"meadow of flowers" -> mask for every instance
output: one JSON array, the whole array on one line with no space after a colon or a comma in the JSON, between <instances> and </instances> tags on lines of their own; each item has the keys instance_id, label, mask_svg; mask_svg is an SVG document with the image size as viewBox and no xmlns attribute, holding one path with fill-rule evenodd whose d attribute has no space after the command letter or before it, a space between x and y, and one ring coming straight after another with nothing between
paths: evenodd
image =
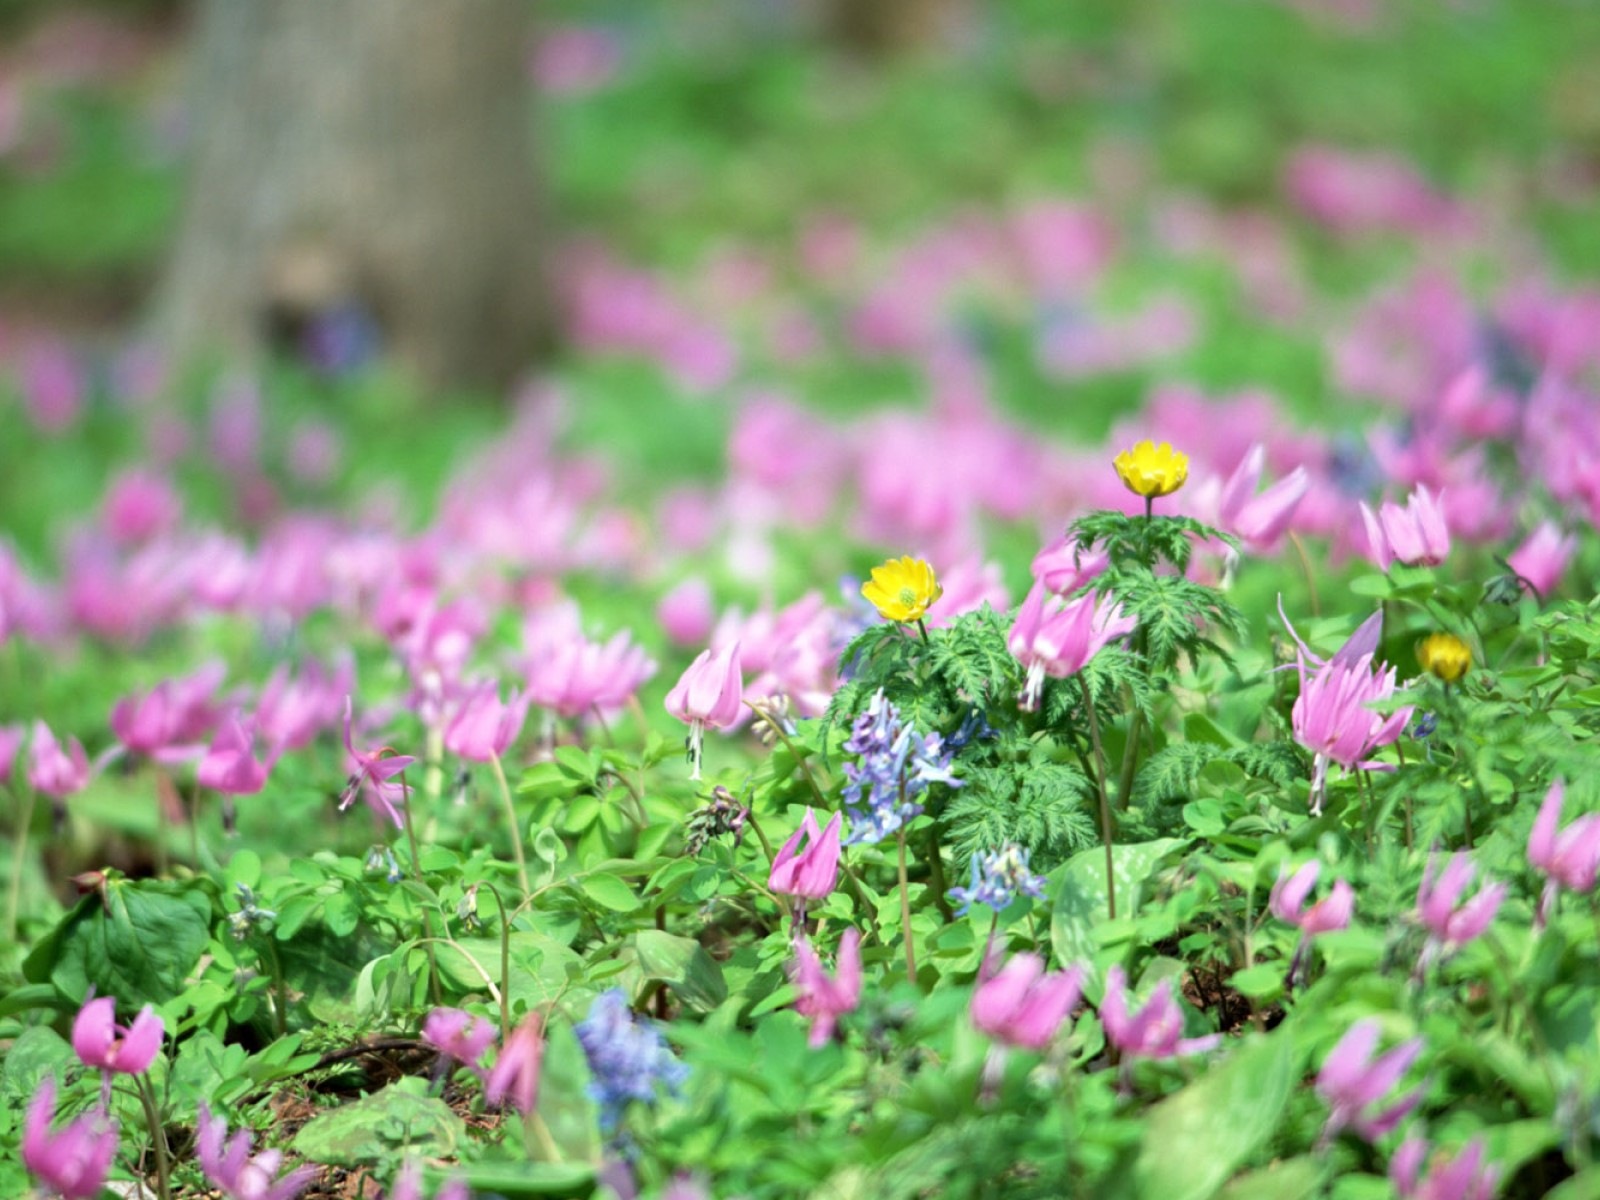
<instances>
[{"instance_id":1,"label":"meadow of flowers","mask_svg":"<svg viewBox=\"0 0 1600 1200\"><path fill-rule=\"evenodd\" d=\"M535 58L569 230L558 252L570 351L499 403L420 394L386 370L374 330L345 312L272 364L197 370L128 332L0 308L0 880L0 1194L68 1197L1063 1197L1255 1200L1600 1196L1600 605L1600 236L1592 229L1600 120L1571 91L1600 48L1593 18L1483 0L1448 11L1229 2L1230 35L1196 17L1143 11L1143 40L1118 41L1087 5L999 5L957 63L851 74L760 24L731 36L649 5L650 21L560 25ZM72 26L0 98L0 215L36 217L113 180L134 199L117 234L0 239L0 263L67 276L154 254L182 136L167 92ZM717 117L698 69L750 97L744 118ZM1256 37L1247 98L1214 69ZM1508 101L1544 78L1536 118Z\"/></svg>"}]
</instances>

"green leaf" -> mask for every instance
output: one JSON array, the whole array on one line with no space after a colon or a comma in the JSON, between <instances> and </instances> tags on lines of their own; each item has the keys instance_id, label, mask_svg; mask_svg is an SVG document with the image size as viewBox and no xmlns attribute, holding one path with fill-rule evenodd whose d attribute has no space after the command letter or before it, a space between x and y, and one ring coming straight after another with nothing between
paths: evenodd
<instances>
[{"instance_id":1,"label":"green leaf","mask_svg":"<svg viewBox=\"0 0 1600 1200\"><path fill-rule=\"evenodd\" d=\"M97 994L115 996L121 1011L130 1012L148 1003L161 1004L180 994L210 939L211 900L196 884L110 878L100 891L86 896L31 953L24 964L24 976L33 983L49 981L73 1004L82 1004L92 987Z\"/></svg>"},{"instance_id":2,"label":"green leaf","mask_svg":"<svg viewBox=\"0 0 1600 1200\"><path fill-rule=\"evenodd\" d=\"M1284 1111L1294 1079L1298 1056L1288 1035L1281 1031L1246 1044L1220 1065L1210 1068L1201 1078L1151 1107L1145 1116L1146 1134L1134 1167L1135 1194L1147 1200L1209 1200L1271 1135Z\"/></svg>"},{"instance_id":3,"label":"green leaf","mask_svg":"<svg viewBox=\"0 0 1600 1200\"><path fill-rule=\"evenodd\" d=\"M1078 853L1062 867L1054 894L1051 924L1052 947L1057 961L1063 965L1091 962L1099 945L1096 930L1109 917L1104 848L1096 848ZM1137 911L1141 898L1141 885L1162 858L1187 844L1186 839L1166 838L1147 842L1112 846L1113 878L1116 886L1118 918L1126 918Z\"/></svg>"},{"instance_id":4,"label":"green leaf","mask_svg":"<svg viewBox=\"0 0 1600 1200\"><path fill-rule=\"evenodd\" d=\"M432 1158L451 1157L465 1135L465 1124L442 1100L426 1095L427 1081L419 1078L406 1078L358 1101L340 1106L311 1120L297 1134L292 1144L295 1152L315 1162L349 1166L383 1162L402 1153Z\"/></svg>"},{"instance_id":5,"label":"green leaf","mask_svg":"<svg viewBox=\"0 0 1600 1200\"><path fill-rule=\"evenodd\" d=\"M69 1043L52 1029L41 1025L26 1030L8 1047L0 1073L0 1098L12 1111L20 1111L32 1097L46 1075L64 1073L61 1069L77 1062L75 1053Z\"/></svg>"},{"instance_id":6,"label":"green leaf","mask_svg":"<svg viewBox=\"0 0 1600 1200\"><path fill-rule=\"evenodd\" d=\"M640 903L638 895L625 882L613 875L601 873L587 876L579 882L579 886L585 896L602 907L621 913L633 912L638 909Z\"/></svg>"},{"instance_id":7,"label":"green leaf","mask_svg":"<svg viewBox=\"0 0 1600 1200\"><path fill-rule=\"evenodd\" d=\"M1234 1178L1221 1191L1219 1200L1304 1200L1315 1195L1322 1181L1322 1168L1314 1158L1301 1157L1279 1162Z\"/></svg>"},{"instance_id":8,"label":"green leaf","mask_svg":"<svg viewBox=\"0 0 1600 1200\"><path fill-rule=\"evenodd\" d=\"M658 980L667 985L685 1005L702 1012L708 1012L719 1006L727 997L727 988L721 969L700 944L692 939L648 928L635 935L634 944L639 969L645 980Z\"/></svg>"},{"instance_id":9,"label":"green leaf","mask_svg":"<svg viewBox=\"0 0 1600 1200\"><path fill-rule=\"evenodd\" d=\"M466 1174L467 1183L474 1193L483 1192L511 1198L535 1196L586 1197L593 1193L595 1185L595 1168L587 1163L526 1162L514 1164L493 1164L473 1167ZM449 1176L441 1175L438 1180L427 1180L429 1185L441 1182Z\"/></svg>"}]
</instances>

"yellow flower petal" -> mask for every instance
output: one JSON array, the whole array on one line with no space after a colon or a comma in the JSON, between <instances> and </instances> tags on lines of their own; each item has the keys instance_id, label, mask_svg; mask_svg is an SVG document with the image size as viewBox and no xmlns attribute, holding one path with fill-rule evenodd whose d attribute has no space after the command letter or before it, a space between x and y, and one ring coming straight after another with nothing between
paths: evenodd
<instances>
[{"instance_id":1,"label":"yellow flower petal","mask_svg":"<svg viewBox=\"0 0 1600 1200\"><path fill-rule=\"evenodd\" d=\"M901 623L909 623L921 619L929 607L941 597L942 590L931 567L923 560L904 556L898 559L890 559L872 570L870 580L862 585L861 593L885 619Z\"/></svg>"},{"instance_id":2,"label":"yellow flower petal","mask_svg":"<svg viewBox=\"0 0 1600 1200\"><path fill-rule=\"evenodd\" d=\"M1168 495L1182 487L1187 480L1188 468L1187 456L1174 450L1169 443L1162 442L1159 446L1146 439L1118 454L1114 460L1114 465L1125 486L1131 491L1143 497L1152 498Z\"/></svg>"}]
</instances>

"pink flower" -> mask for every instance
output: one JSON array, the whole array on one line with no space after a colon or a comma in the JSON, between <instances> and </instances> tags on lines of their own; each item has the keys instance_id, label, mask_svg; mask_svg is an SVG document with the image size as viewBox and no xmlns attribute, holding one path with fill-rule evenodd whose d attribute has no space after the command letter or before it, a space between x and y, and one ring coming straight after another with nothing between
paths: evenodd
<instances>
[{"instance_id":1,"label":"pink flower","mask_svg":"<svg viewBox=\"0 0 1600 1200\"><path fill-rule=\"evenodd\" d=\"M387 746L361 753L354 748L352 736L353 706L351 698L347 696L345 701L344 744L353 768L338 803L339 812L347 810L359 794L376 815L385 816L399 828L403 828L403 822L396 808L396 802L404 803L404 784L391 782L416 760L413 756L399 755Z\"/></svg>"},{"instance_id":2,"label":"pink flower","mask_svg":"<svg viewBox=\"0 0 1600 1200\"><path fill-rule=\"evenodd\" d=\"M1545 521L1507 558L1507 565L1541 598L1547 597L1554 591L1577 545L1577 538L1571 534L1563 536L1553 523Z\"/></svg>"},{"instance_id":3,"label":"pink flower","mask_svg":"<svg viewBox=\"0 0 1600 1200\"><path fill-rule=\"evenodd\" d=\"M116 703L110 715L110 726L120 742L131 752L169 763L191 759L203 754L203 741L211 732L216 723L214 696L225 675L225 665L214 662L188 676L163 681L148 693L125 696Z\"/></svg>"},{"instance_id":4,"label":"pink flower","mask_svg":"<svg viewBox=\"0 0 1600 1200\"><path fill-rule=\"evenodd\" d=\"M1190 1039L1181 1038L1184 1017L1173 992L1171 979L1163 980L1151 997L1137 1013L1129 1016L1125 974L1120 964L1109 968L1100 1014L1108 1039L1128 1056L1160 1059L1203 1052L1220 1044L1220 1034Z\"/></svg>"},{"instance_id":5,"label":"pink flower","mask_svg":"<svg viewBox=\"0 0 1600 1200\"><path fill-rule=\"evenodd\" d=\"M52 1135L50 1126L55 1107L56 1085L54 1077L48 1074L40 1084L28 1109L21 1148L21 1157L26 1167L46 1187L66 1200L92 1200L99 1196L118 1144L117 1129L103 1108L92 1109Z\"/></svg>"},{"instance_id":6,"label":"pink flower","mask_svg":"<svg viewBox=\"0 0 1600 1200\"><path fill-rule=\"evenodd\" d=\"M423 1174L420 1162L411 1158L401 1170L388 1194L388 1200L424 1200L422 1190ZM435 1194L434 1200L470 1200L469 1188L465 1181L455 1176L443 1184Z\"/></svg>"},{"instance_id":7,"label":"pink flower","mask_svg":"<svg viewBox=\"0 0 1600 1200\"><path fill-rule=\"evenodd\" d=\"M264 786L268 770L253 755L253 736L247 733L238 716L234 715L221 725L197 770L197 782L202 786L230 795L258 794Z\"/></svg>"},{"instance_id":8,"label":"pink flower","mask_svg":"<svg viewBox=\"0 0 1600 1200\"><path fill-rule=\"evenodd\" d=\"M181 503L169 480L141 469L120 474L112 483L103 502L103 523L113 539L124 544L145 542L175 525L183 513Z\"/></svg>"},{"instance_id":9,"label":"pink flower","mask_svg":"<svg viewBox=\"0 0 1600 1200\"><path fill-rule=\"evenodd\" d=\"M700 779L701 748L704 727L723 728L735 724L741 715L742 677L739 652L740 644L736 641L715 652L708 649L700 653L666 697L665 706L668 712L690 726L689 752L693 767L691 779Z\"/></svg>"},{"instance_id":10,"label":"pink flower","mask_svg":"<svg viewBox=\"0 0 1600 1200\"><path fill-rule=\"evenodd\" d=\"M1064 971L1045 973L1043 960L1035 954L1021 953L1014 955L997 973L989 974L992 963L987 956L969 1010L975 1028L1008 1045L1041 1051L1052 1040L1080 996L1084 971L1076 966Z\"/></svg>"},{"instance_id":11,"label":"pink flower","mask_svg":"<svg viewBox=\"0 0 1600 1200\"><path fill-rule=\"evenodd\" d=\"M204 1175L230 1200L294 1200L320 1173L320 1167L308 1163L278 1178L283 1156L281 1150L271 1149L250 1157L253 1139L249 1131L240 1129L231 1140L227 1138L228 1126L223 1118L214 1116L203 1102L198 1117L197 1153Z\"/></svg>"},{"instance_id":12,"label":"pink flower","mask_svg":"<svg viewBox=\"0 0 1600 1200\"><path fill-rule=\"evenodd\" d=\"M1033 560L1030 568L1034 578L1040 581L1049 592L1065 597L1104 572L1109 565L1109 555L1102 550L1091 548L1079 549L1073 540L1063 537L1041 549Z\"/></svg>"},{"instance_id":13,"label":"pink flower","mask_svg":"<svg viewBox=\"0 0 1600 1200\"><path fill-rule=\"evenodd\" d=\"M824 830L819 828L812 809L808 807L800 827L780 848L773 862L768 885L772 892L809 899L822 899L829 895L836 885L841 847L842 817L836 812ZM804 850L799 849L803 840L806 844Z\"/></svg>"},{"instance_id":14,"label":"pink flower","mask_svg":"<svg viewBox=\"0 0 1600 1200\"><path fill-rule=\"evenodd\" d=\"M1442 873L1435 877L1435 861L1431 855L1417 897L1417 916L1429 929L1434 947L1445 953L1450 953L1479 937L1492 922L1506 894L1506 886L1500 883L1485 884L1466 903L1459 903L1463 893L1475 875L1475 868L1467 855L1458 853L1451 856Z\"/></svg>"},{"instance_id":15,"label":"pink flower","mask_svg":"<svg viewBox=\"0 0 1600 1200\"><path fill-rule=\"evenodd\" d=\"M657 618L668 638L676 645L686 646L704 643L711 632L715 619L711 589L703 578L693 577L682 581L663 596L656 610Z\"/></svg>"},{"instance_id":16,"label":"pink flower","mask_svg":"<svg viewBox=\"0 0 1600 1200\"><path fill-rule=\"evenodd\" d=\"M30 748L29 783L36 791L60 799L82 790L89 783L90 769L85 749L76 737L70 738L65 750L43 721L35 721Z\"/></svg>"},{"instance_id":17,"label":"pink flower","mask_svg":"<svg viewBox=\"0 0 1600 1200\"><path fill-rule=\"evenodd\" d=\"M1578 817L1563 829L1558 829L1564 798L1564 782L1558 779L1550 787L1536 817L1529 837L1527 855L1529 864L1546 876L1547 884L1537 916L1542 924L1560 886L1576 892L1593 891L1600 868L1600 814L1592 813Z\"/></svg>"},{"instance_id":18,"label":"pink flower","mask_svg":"<svg viewBox=\"0 0 1600 1200\"><path fill-rule=\"evenodd\" d=\"M349 694L353 679L352 666L347 658L331 673L314 661L305 662L297 677L291 677L286 663L277 667L262 690L255 711L255 727L265 741L269 765L286 751L300 749L310 744L323 729L333 726L342 714L342 698Z\"/></svg>"},{"instance_id":19,"label":"pink flower","mask_svg":"<svg viewBox=\"0 0 1600 1200\"><path fill-rule=\"evenodd\" d=\"M576 633L549 649L544 656L529 656L527 694L530 700L569 719L597 711L606 712L622 707L644 682L654 676L657 667L624 629L602 644L591 642Z\"/></svg>"},{"instance_id":20,"label":"pink flower","mask_svg":"<svg viewBox=\"0 0 1600 1200\"><path fill-rule=\"evenodd\" d=\"M1426 486L1419 484L1404 508L1385 501L1376 517L1364 501L1360 506L1369 546L1369 553L1380 568L1386 570L1396 561L1409 565L1439 565L1449 556L1450 536L1439 500L1430 493Z\"/></svg>"},{"instance_id":21,"label":"pink flower","mask_svg":"<svg viewBox=\"0 0 1600 1200\"><path fill-rule=\"evenodd\" d=\"M515 741L525 721L529 700L513 689L508 703L501 703L496 687L490 683L481 686L463 700L444 734L445 748L463 758L478 762L488 762L503 755Z\"/></svg>"},{"instance_id":22,"label":"pink flower","mask_svg":"<svg viewBox=\"0 0 1600 1200\"><path fill-rule=\"evenodd\" d=\"M1377 1112L1369 1111L1388 1094L1419 1055L1424 1043L1420 1037L1408 1041L1373 1059L1381 1028L1377 1020L1369 1017L1354 1024L1328 1054L1316 1078L1315 1089L1331 1109L1323 1134L1324 1139L1330 1139L1349 1126L1368 1141L1375 1141L1393 1129L1421 1100L1423 1090L1421 1086L1400 1097L1392 1106Z\"/></svg>"},{"instance_id":23,"label":"pink flower","mask_svg":"<svg viewBox=\"0 0 1600 1200\"><path fill-rule=\"evenodd\" d=\"M456 1008L434 1008L426 1019L422 1032L424 1040L435 1047L441 1055L477 1071L479 1061L496 1036L495 1026L487 1021Z\"/></svg>"},{"instance_id":24,"label":"pink flower","mask_svg":"<svg viewBox=\"0 0 1600 1200\"><path fill-rule=\"evenodd\" d=\"M72 1044L80 1060L87 1066L105 1071L136 1075L146 1071L160 1050L164 1034L163 1021L148 1004L143 1008L130 1027L115 1025L115 999L108 996L90 1000L83 1005L75 1019L72 1034Z\"/></svg>"},{"instance_id":25,"label":"pink flower","mask_svg":"<svg viewBox=\"0 0 1600 1200\"><path fill-rule=\"evenodd\" d=\"M1354 894L1348 883L1341 879L1336 881L1328 896L1308 906L1306 901L1320 873L1321 864L1314 860L1307 863L1291 876L1281 876L1272 888L1269 900L1269 910L1278 918L1296 926L1308 937L1347 928L1352 914Z\"/></svg>"},{"instance_id":26,"label":"pink flower","mask_svg":"<svg viewBox=\"0 0 1600 1200\"><path fill-rule=\"evenodd\" d=\"M791 973L799 993L795 1006L797 1011L811 1019L810 1046L818 1049L832 1038L838 1017L854 1010L859 1002L862 984L862 970L859 929L851 928L845 931L840 942L835 977L829 978L810 942L797 939Z\"/></svg>"},{"instance_id":27,"label":"pink flower","mask_svg":"<svg viewBox=\"0 0 1600 1200\"><path fill-rule=\"evenodd\" d=\"M525 1114L531 1113L536 1106L541 1067L545 1044L543 1015L536 1011L531 1011L505 1041L489 1073L485 1088L485 1098L489 1104L499 1106L509 1101L517 1110Z\"/></svg>"},{"instance_id":28,"label":"pink flower","mask_svg":"<svg viewBox=\"0 0 1600 1200\"><path fill-rule=\"evenodd\" d=\"M1239 536L1246 545L1258 550L1267 550L1283 535L1310 486L1310 478L1305 468L1299 467L1258 495L1256 491L1265 463L1265 448L1257 442L1223 485L1218 505L1218 524L1225 530Z\"/></svg>"},{"instance_id":29,"label":"pink flower","mask_svg":"<svg viewBox=\"0 0 1600 1200\"><path fill-rule=\"evenodd\" d=\"M1426 1177L1419 1177L1431 1151L1428 1143L1412 1134L1397 1149L1390 1163L1389 1176L1401 1200L1493 1200L1501 1173L1499 1166L1483 1164L1485 1146L1481 1137L1475 1137L1452 1159L1435 1153L1433 1168Z\"/></svg>"},{"instance_id":30,"label":"pink flower","mask_svg":"<svg viewBox=\"0 0 1600 1200\"><path fill-rule=\"evenodd\" d=\"M1043 581L1036 581L1019 609L1006 645L1026 670L1026 684L1018 705L1025 711L1037 710L1045 677L1066 678L1078 673L1105 645L1135 630L1137 619L1124 615L1116 602L1101 599L1091 592L1064 604L1048 594Z\"/></svg>"}]
</instances>

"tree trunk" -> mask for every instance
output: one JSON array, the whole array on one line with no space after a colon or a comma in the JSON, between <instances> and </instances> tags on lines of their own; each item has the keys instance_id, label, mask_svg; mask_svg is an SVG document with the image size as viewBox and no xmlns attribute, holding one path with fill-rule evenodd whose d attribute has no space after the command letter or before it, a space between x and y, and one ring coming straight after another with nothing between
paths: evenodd
<instances>
[{"instance_id":1,"label":"tree trunk","mask_svg":"<svg viewBox=\"0 0 1600 1200\"><path fill-rule=\"evenodd\" d=\"M549 339L543 199L534 174L525 58L528 44L526 0L203 0L197 33L192 176L184 220L157 306L158 323L181 356L212 349L249 354L298 337L321 317L352 313L383 348L430 383L503 384Z\"/></svg>"}]
</instances>

